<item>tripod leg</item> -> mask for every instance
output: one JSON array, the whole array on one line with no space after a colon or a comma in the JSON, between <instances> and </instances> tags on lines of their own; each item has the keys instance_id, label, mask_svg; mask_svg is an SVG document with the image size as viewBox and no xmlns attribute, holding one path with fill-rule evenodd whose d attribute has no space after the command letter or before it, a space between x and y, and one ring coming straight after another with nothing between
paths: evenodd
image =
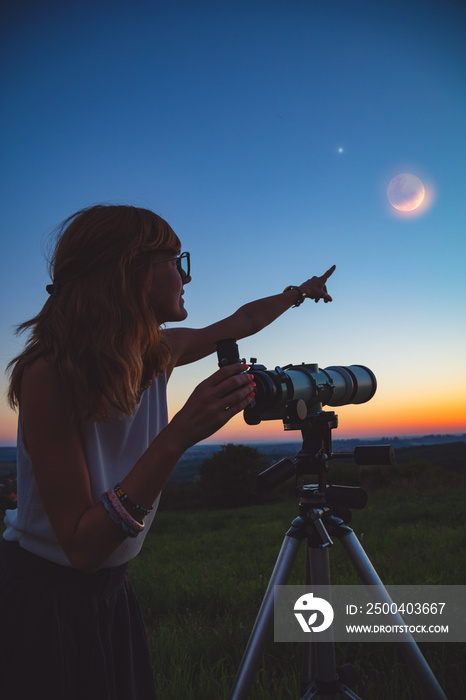
<instances>
[{"instance_id":1,"label":"tripod leg","mask_svg":"<svg viewBox=\"0 0 466 700\"><path fill-rule=\"evenodd\" d=\"M246 700L255 674L259 666L273 621L274 605L274 585L286 585L302 539L286 534L265 594L246 648L228 700Z\"/></svg>"},{"instance_id":2,"label":"tripod leg","mask_svg":"<svg viewBox=\"0 0 466 700\"><path fill-rule=\"evenodd\" d=\"M335 648L333 641L326 642L314 642L315 681L318 685L319 682L331 684L335 683L337 679ZM329 552L328 548L317 548L309 547L310 584L330 587L331 582L330 577ZM332 692L327 693L321 692L318 696L324 700L334 700L336 693Z\"/></svg>"},{"instance_id":3,"label":"tripod leg","mask_svg":"<svg viewBox=\"0 0 466 700\"><path fill-rule=\"evenodd\" d=\"M407 662L412 668L427 700L447 700L445 695L411 634L407 632L403 634L406 641L400 643L400 649ZM344 527L344 534L339 537L362 581L367 585L379 587L378 596L381 602L392 603L391 599L369 558L353 531L349 527ZM396 619L398 624L405 624L399 614Z\"/></svg>"},{"instance_id":4,"label":"tripod leg","mask_svg":"<svg viewBox=\"0 0 466 700\"><path fill-rule=\"evenodd\" d=\"M300 700L312 700L317 697L321 700L334 700L338 695L341 699L354 700L362 700L356 694L339 679L336 664L335 646L332 635L331 641L325 642L311 642L305 643L302 683L302 689L303 695ZM330 572L329 551L327 547L312 546L308 541L306 553L306 585L323 586L330 588L331 583ZM313 673L313 662L315 666L315 673Z\"/></svg>"},{"instance_id":5,"label":"tripod leg","mask_svg":"<svg viewBox=\"0 0 466 700\"><path fill-rule=\"evenodd\" d=\"M313 652L314 646L312 641L303 643L303 662L301 680L301 684L303 691L309 687L312 681L313 675ZM305 582L306 586L311 585L311 574L310 551L310 547L306 545Z\"/></svg>"}]
</instances>

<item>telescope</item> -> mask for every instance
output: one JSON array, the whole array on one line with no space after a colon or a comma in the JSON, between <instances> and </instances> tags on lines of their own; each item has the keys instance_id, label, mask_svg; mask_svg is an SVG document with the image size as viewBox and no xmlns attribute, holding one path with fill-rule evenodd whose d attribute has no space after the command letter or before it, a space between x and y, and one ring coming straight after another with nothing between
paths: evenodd
<instances>
[{"instance_id":1,"label":"telescope","mask_svg":"<svg viewBox=\"0 0 466 700\"><path fill-rule=\"evenodd\" d=\"M263 420L283 420L285 430L299 429L302 422L310 415L320 412L323 405L334 407L350 404L359 404L367 402L374 396L377 386L376 377L370 369L362 365L340 366L330 366L324 369L319 368L317 364L288 365L268 371L265 366L257 364L256 358L252 358L248 372L254 376L255 388L255 397L251 403L244 411L244 420L249 425L257 425ZM217 342L217 351L220 367L241 361L235 339L225 339Z\"/></svg>"}]
</instances>

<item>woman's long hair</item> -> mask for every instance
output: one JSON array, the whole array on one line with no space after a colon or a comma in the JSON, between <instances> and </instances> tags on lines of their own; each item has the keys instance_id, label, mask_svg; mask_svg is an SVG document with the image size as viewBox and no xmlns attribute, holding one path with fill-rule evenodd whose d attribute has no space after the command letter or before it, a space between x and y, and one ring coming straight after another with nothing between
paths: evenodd
<instances>
[{"instance_id":1,"label":"woman's long hair","mask_svg":"<svg viewBox=\"0 0 466 700\"><path fill-rule=\"evenodd\" d=\"M170 351L155 316L151 291L155 267L152 263L154 254L163 250L180 251L180 241L168 224L150 210L123 205L98 205L81 210L67 219L58 229L58 236L49 265L53 282L52 293L37 316L19 325L17 332L30 331L30 336L23 352L9 363L10 379L8 398L12 408L19 405L21 382L24 369L38 358L44 358L53 365L79 419L101 421L107 418L110 410L130 414L139 400L141 385L148 376L162 373L168 366Z\"/></svg>"}]
</instances>

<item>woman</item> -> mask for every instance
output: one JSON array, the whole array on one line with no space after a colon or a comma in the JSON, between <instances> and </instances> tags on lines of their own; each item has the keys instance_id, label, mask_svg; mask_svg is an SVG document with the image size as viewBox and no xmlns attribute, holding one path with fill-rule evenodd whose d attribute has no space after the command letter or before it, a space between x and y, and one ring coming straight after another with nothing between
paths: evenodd
<instances>
[{"instance_id":1,"label":"woman","mask_svg":"<svg viewBox=\"0 0 466 700\"><path fill-rule=\"evenodd\" d=\"M126 575L127 562L138 553L155 513L161 491L184 450L213 434L249 404L254 393L253 378L242 365L227 365L202 382L171 421L167 420L166 383L174 368L212 354L217 340L226 337L242 338L257 332L306 297L331 301L325 284L334 269L276 295L247 304L227 318L203 329L163 329L163 324L187 318L183 297L185 285L191 281L189 253L182 253L179 239L165 221L148 210L127 206L96 206L80 211L66 220L60 229L51 264L52 284L46 287L51 295L38 315L18 328L31 331L25 350L10 364L10 404L19 408L17 468L18 472L18 509L6 513L0 568L1 615L6 631L0 643L0 686L5 696L21 698L42 692L51 700L151 699L156 696L140 609Z\"/></svg>"}]
</instances>

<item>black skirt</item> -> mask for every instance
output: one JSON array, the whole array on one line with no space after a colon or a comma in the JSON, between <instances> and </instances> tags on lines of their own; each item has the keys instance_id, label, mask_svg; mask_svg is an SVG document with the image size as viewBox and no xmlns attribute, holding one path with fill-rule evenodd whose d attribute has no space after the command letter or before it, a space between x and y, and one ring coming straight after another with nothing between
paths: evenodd
<instances>
[{"instance_id":1,"label":"black skirt","mask_svg":"<svg viewBox=\"0 0 466 700\"><path fill-rule=\"evenodd\" d=\"M24 550L16 543L1 541L0 546L0 697L27 700L36 697L44 697L48 700L154 700L155 689L144 626L139 605L127 575L126 565L89 574L67 567L57 565Z\"/></svg>"}]
</instances>

